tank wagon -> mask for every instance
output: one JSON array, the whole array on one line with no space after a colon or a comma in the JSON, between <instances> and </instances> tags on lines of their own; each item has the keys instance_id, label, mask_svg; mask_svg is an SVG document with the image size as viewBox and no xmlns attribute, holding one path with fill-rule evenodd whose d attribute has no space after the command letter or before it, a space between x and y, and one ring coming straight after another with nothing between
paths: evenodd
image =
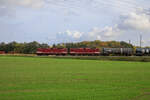
<instances>
[{"instance_id":1,"label":"tank wagon","mask_svg":"<svg viewBox=\"0 0 150 100\"><path fill-rule=\"evenodd\" d=\"M135 55L138 56L150 56L150 48L136 48L136 50Z\"/></svg>"},{"instance_id":2,"label":"tank wagon","mask_svg":"<svg viewBox=\"0 0 150 100\"><path fill-rule=\"evenodd\" d=\"M110 55L123 56L130 56L134 54L134 50L131 48L103 48L102 51L102 55L109 56Z\"/></svg>"}]
</instances>

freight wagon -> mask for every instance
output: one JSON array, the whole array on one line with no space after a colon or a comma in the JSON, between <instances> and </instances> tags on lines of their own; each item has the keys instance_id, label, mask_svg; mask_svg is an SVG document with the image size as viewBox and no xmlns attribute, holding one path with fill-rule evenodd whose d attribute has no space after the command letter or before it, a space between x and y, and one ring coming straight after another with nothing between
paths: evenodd
<instances>
[{"instance_id":1,"label":"freight wagon","mask_svg":"<svg viewBox=\"0 0 150 100\"><path fill-rule=\"evenodd\" d=\"M130 56L134 54L134 50L131 48L103 48L102 51L102 55L108 56L112 55L121 56Z\"/></svg>"},{"instance_id":2,"label":"freight wagon","mask_svg":"<svg viewBox=\"0 0 150 100\"><path fill-rule=\"evenodd\" d=\"M138 56L150 56L150 48L137 48L136 51L135 55Z\"/></svg>"}]
</instances>

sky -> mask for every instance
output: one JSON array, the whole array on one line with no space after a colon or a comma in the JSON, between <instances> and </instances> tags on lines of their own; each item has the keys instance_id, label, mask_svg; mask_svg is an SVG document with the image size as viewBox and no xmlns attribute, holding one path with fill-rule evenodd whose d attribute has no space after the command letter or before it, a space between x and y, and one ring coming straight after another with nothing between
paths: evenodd
<instances>
[{"instance_id":1,"label":"sky","mask_svg":"<svg viewBox=\"0 0 150 100\"><path fill-rule=\"evenodd\" d=\"M0 0L0 42L9 42L13 41L22 42L26 42L37 41L41 43L46 43L50 44L66 42L92 41L94 40L109 41L124 41L128 42L130 39L132 44L139 45L139 41L140 33L142 36L142 42L143 46L150 46L150 0Z\"/></svg>"}]
</instances>

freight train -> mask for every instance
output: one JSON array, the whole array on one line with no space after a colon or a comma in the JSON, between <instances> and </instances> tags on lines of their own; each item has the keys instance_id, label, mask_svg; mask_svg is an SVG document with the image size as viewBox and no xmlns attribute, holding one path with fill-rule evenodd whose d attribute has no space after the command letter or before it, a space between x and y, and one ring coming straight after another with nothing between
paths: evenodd
<instances>
[{"instance_id":1,"label":"freight train","mask_svg":"<svg viewBox=\"0 0 150 100\"><path fill-rule=\"evenodd\" d=\"M108 56L135 56L133 55L138 56L150 56L150 48L135 48L137 49L129 48L104 48L100 49L96 48L48 48L46 49L42 48L38 48L36 54L40 56L41 55L61 55L66 56L64 55L80 56L101 56L99 55Z\"/></svg>"}]
</instances>

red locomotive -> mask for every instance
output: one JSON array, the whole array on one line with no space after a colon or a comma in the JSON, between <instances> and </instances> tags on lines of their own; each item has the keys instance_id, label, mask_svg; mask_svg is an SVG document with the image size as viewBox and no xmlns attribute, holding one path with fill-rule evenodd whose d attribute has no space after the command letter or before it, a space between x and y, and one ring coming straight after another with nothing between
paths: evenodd
<instances>
[{"instance_id":1,"label":"red locomotive","mask_svg":"<svg viewBox=\"0 0 150 100\"><path fill-rule=\"evenodd\" d=\"M66 48L62 49L56 48L49 48L45 49L41 48L38 48L36 54L39 55L66 55L68 52Z\"/></svg>"},{"instance_id":2,"label":"red locomotive","mask_svg":"<svg viewBox=\"0 0 150 100\"><path fill-rule=\"evenodd\" d=\"M0 51L0 54L5 54L5 51Z\"/></svg>"}]
</instances>

